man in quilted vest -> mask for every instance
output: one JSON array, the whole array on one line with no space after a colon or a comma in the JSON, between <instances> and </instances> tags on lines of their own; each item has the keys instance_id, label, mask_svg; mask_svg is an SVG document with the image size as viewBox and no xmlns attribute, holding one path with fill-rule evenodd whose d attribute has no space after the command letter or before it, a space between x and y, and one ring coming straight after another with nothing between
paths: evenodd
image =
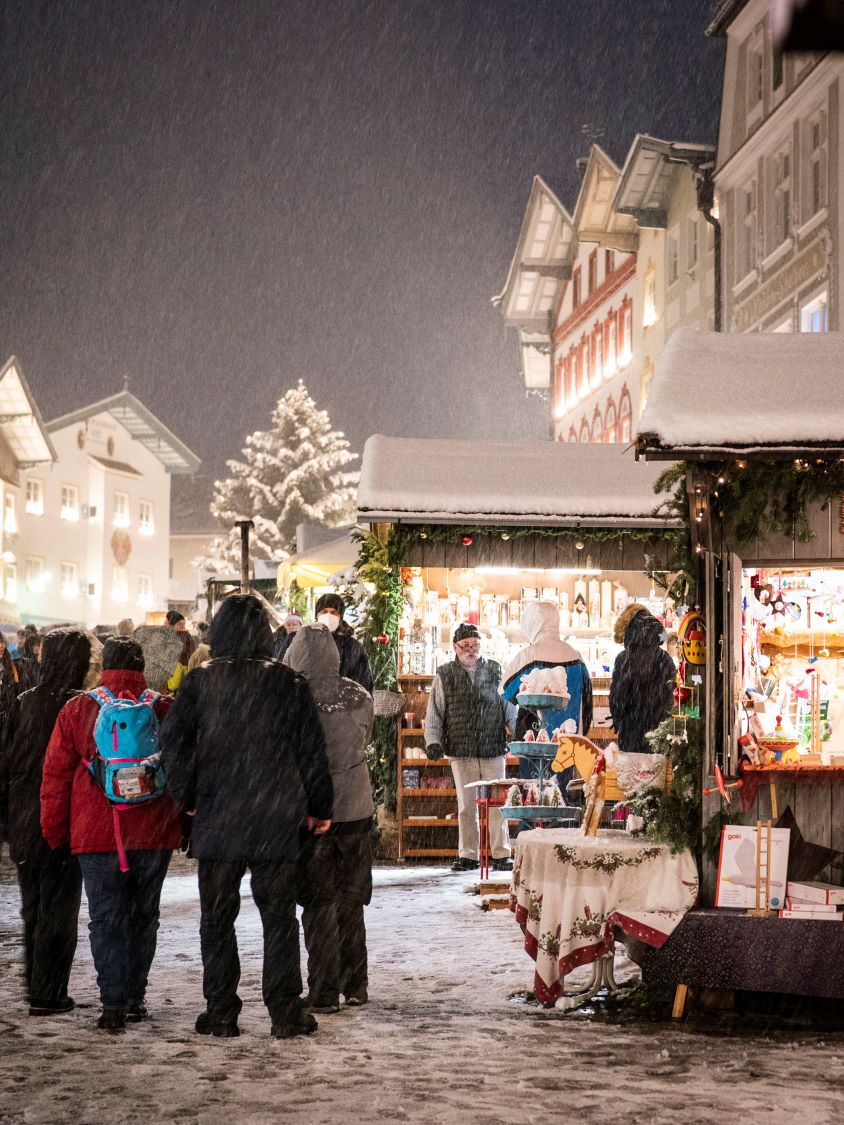
<instances>
[{"instance_id":1,"label":"man in quilted vest","mask_svg":"<svg viewBox=\"0 0 844 1125\"><path fill-rule=\"evenodd\" d=\"M476 625L459 624L453 636L455 659L439 669L433 683L425 721L426 752L429 760L449 757L457 794L459 842L458 857L452 867L453 871L466 871L478 868L479 838L475 789L464 788L471 782L503 778L505 770L505 728L503 704L498 693L502 672L499 663L480 656L481 638ZM490 839L494 870L509 870L512 866L508 827L498 810L490 810Z\"/></svg>"}]
</instances>

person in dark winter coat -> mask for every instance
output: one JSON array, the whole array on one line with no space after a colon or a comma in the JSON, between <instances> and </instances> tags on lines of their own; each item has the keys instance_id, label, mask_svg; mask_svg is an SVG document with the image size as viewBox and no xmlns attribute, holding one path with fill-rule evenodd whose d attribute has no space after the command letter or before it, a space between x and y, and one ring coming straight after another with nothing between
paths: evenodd
<instances>
[{"instance_id":1,"label":"person in dark winter coat","mask_svg":"<svg viewBox=\"0 0 844 1125\"><path fill-rule=\"evenodd\" d=\"M340 654L340 675L360 684L372 695L374 684L368 659L362 645L354 637L351 629L343 620L345 604L341 594L327 593L320 596L315 606L315 617L317 622L326 626L333 635ZM276 635L275 658L282 661L296 633Z\"/></svg>"},{"instance_id":2,"label":"person in dark winter coat","mask_svg":"<svg viewBox=\"0 0 844 1125\"><path fill-rule=\"evenodd\" d=\"M42 639L35 628L29 626L25 629L19 656L15 661L15 670L18 682L18 693L23 692L37 685L39 678L39 657Z\"/></svg>"},{"instance_id":3,"label":"person in dark winter coat","mask_svg":"<svg viewBox=\"0 0 844 1125\"><path fill-rule=\"evenodd\" d=\"M302 627L285 655L285 664L305 677L319 713L334 789L334 814L330 831L307 841L300 855L297 872L297 897L303 908L302 921L308 957L309 1006L313 1011L336 1012L342 992L348 1005L355 1006L368 1002L368 973L364 906L370 903L372 891L372 817L374 809L366 752L373 724L373 699L360 685L339 675L340 655L330 633L321 623Z\"/></svg>"},{"instance_id":4,"label":"person in dark winter coat","mask_svg":"<svg viewBox=\"0 0 844 1125\"><path fill-rule=\"evenodd\" d=\"M459 842L457 859L452 866L453 871L466 871L479 867L479 832L474 789L466 790L466 783L503 778L505 769L505 732L504 705L498 693L502 673L499 663L480 657L481 638L478 628L471 624L459 624L453 635L455 659L439 669L433 683L425 720L426 754L431 761L445 756L450 758L457 796ZM512 867L508 825L496 809L490 813L490 837L494 870L506 870Z\"/></svg>"},{"instance_id":5,"label":"person in dark winter coat","mask_svg":"<svg viewBox=\"0 0 844 1125\"><path fill-rule=\"evenodd\" d=\"M21 913L24 924L25 978L31 1015L46 1015L69 1011L75 1006L67 991L76 945L82 878L78 862L66 846L52 852L42 835L40 823L40 790L46 750L61 708L84 685L93 686L98 678L102 647L93 635L74 627L51 631L43 640L40 683L19 697L6 725L0 747L0 767L8 802L7 824L11 859L16 863L21 896Z\"/></svg>"},{"instance_id":6,"label":"person in dark winter coat","mask_svg":"<svg viewBox=\"0 0 844 1125\"><path fill-rule=\"evenodd\" d=\"M120 812L120 832L128 863L128 871L121 871L115 827L115 811L87 766L96 753L93 731L101 710L98 703L86 693L71 700L60 711L46 754L41 791L41 824L43 835L51 848L67 848L79 858L89 909L91 946L103 1008L97 1027L110 1032L122 1031L127 1023L147 1018L145 997L149 972L155 952L161 890L173 850L179 847L183 836L181 818L169 793ZM111 637L104 646L101 686L115 695L137 700L146 688L143 653L137 642L127 637ZM160 722L166 715L172 701L162 696L152 705Z\"/></svg>"},{"instance_id":7,"label":"person in dark winter coat","mask_svg":"<svg viewBox=\"0 0 844 1125\"><path fill-rule=\"evenodd\" d=\"M196 1021L196 1032L224 1037L238 1035L237 1019L242 1005L237 993L240 971L234 925L240 907L240 882L247 868L264 929L263 999L271 1015L273 1035L281 1039L316 1031L316 1021L302 1006L298 927L295 910L295 867L302 827L321 835L331 826L333 792L320 720L304 678L272 660L272 631L262 603L251 594L232 594L222 602L208 633L212 659L186 675L162 733L162 757L171 792L182 809L194 814L191 850L199 862L200 930L206 1009Z\"/></svg>"},{"instance_id":8,"label":"person in dark winter coat","mask_svg":"<svg viewBox=\"0 0 844 1125\"><path fill-rule=\"evenodd\" d=\"M662 624L648 612L639 612L629 621L624 636L624 649L616 658L611 682L609 703L620 751L632 753L651 753L652 749L645 736L671 714L676 676L676 669L670 657L660 646L666 636Z\"/></svg>"},{"instance_id":9,"label":"person in dark winter coat","mask_svg":"<svg viewBox=\"0 0 844 1125\"><path fill-rule=\"evenodd\" d=\"M4 637L0 633L0 730L1 732L12 712L19 689L19 677L15 663L12 658Z\"/></svg>"}]
</instances>

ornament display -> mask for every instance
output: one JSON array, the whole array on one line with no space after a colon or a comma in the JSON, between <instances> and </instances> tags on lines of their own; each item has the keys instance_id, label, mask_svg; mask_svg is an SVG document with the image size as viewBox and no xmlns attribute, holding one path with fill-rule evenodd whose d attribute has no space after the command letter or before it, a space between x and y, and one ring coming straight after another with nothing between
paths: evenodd
<instances>
[{"instance_id":1,"label":"ornament display","mask_svg":"<svg viewBox=\"0 0 844 1125\"><path fill-rule=\"evenodd\" d=\"M683 656L684 661L689 664L698 666L706 664L706 637L705 620L699 610L694 609L688 612L680 622L677 633Z\"/></svg>"}]
</instances>

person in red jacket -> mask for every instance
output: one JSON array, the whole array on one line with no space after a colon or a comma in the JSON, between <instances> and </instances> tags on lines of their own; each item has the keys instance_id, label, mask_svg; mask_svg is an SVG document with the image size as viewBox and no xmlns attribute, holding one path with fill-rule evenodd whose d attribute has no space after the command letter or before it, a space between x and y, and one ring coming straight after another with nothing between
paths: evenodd
<instances>
[{"instance_id":1,"label":"person in red jacket","mask_svg":"<svg viewBox=\"0 0 844 1125\"><path fill-rule=\"evenodd\" d=\"M46 752L41 789L41 829L50 848L67 847L79 858L89 909L91 946L103 1008L97 1027L110 1031L124 1031L127 1019L133 1023L147 1018L145 995L149 970L155 953L161 890L173 850L181 845L182 831L181 816L168 792L149 802L121 811L121 834L128 861L128 872L121 872L114 830L112 807L87 767L95 754L94 729L100 705L83 693L67 703L60 712ZM138 698L145 688L143 650L128 637L112 637L103 648L101 685L117 696ZM164 719L172 701L162 697L153 705L160 722Z\"/></svg>"}]
</instances>

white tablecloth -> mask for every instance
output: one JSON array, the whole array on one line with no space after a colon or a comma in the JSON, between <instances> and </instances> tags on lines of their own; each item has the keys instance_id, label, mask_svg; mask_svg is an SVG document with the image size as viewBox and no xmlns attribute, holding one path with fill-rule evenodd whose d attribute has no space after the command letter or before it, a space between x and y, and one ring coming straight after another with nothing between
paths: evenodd
<instances>
[{"instance_id":1,"label":"white tablecloth","mask_svg":"<svg viewBox=\"0 0 844 1125\"><path fill-rule=\"evenodd\" d=\"M669 847L615 831L604 831L593 837L582 836L580 829L545 829L520 833L517 841L510 906L524 931L526 950L536 962L535 992L540 1003L552 1005L562 992L562 978L576 966L589 963L613 951L612 929L614 925L654 946L661 947L697 899L698 883L696 866L690 851L673 854Z\"/></svg>"}]
</instances>

